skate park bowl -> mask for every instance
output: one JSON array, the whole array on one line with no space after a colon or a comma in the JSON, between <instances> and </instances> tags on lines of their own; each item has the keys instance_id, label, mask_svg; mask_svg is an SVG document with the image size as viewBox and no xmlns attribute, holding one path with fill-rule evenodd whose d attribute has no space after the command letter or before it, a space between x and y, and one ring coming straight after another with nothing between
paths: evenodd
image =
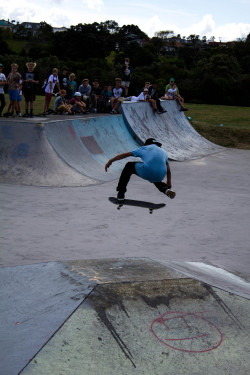
<instances>
[{"instance_id":1,"label":"skate park bowl","mask_svg":"<svg viewBox=\"0 0 250 375\"><path fill-rule=\"evenodd\" d=\"M105 163L114 155L134 150L144 143L147 138L153 137L161 141L163 148L167 150L169 158L178 161L189 160L220 152L222 148L201 137L192 127L175 102L166 101L161 103L167 112L163 114L154 114L149 103L122 103L121 108L123 114L115 116L93 116L77 118L62 116L53 121L53 117L46 121L36 119L32 121L18 120L2 120L0 127L1 134L0 149L0 160L1 182L42 186L83 186L100 183L117 179L121 170L124 165L124 161L119 161L114 164L108 174L104 170Z\"/></svg>"},{"instance_id":2,"label":"skate park bowl","mask_svg":"<svg viewBox=\"0 0 250 375\"><path fill-rule=\"evenodd\" d=\"M3 247L0 256L0 373L4 375L87 375L91 374L114 375L248 375L250 367L249 343L250 321L250 283L239 276L219 268L222 261L230 268L233 262L242 265L242 275L247 274L247 234L249 185L238 166L241 159L247 162L244 151L231 153L201 137L193 128L174 102L161 103L167 113L154 114L148 103L122 103L120 115L57 116L29 119L2 119L0 125L0 186L3 199L2 240ZM114 155L139 148L149 136L161 141L177 168L173 168L178 188L177 200L167 202L167 207L151 215L130 207L120 211L108 202L108 197L115 188L115 181L126 161L114 163L107 174L104 169L106 162ZM150 195L153 199L162 199L136 175L130 191L134 197ZM216 266L205 264L206 260L212 258Z\"/></svg>"}]
</instances>

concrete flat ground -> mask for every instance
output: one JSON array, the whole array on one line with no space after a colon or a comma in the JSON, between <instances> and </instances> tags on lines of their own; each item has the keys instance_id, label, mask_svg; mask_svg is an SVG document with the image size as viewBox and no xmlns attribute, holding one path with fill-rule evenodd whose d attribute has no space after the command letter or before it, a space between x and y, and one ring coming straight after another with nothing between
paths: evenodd
<instances>
[{"instance_id":1,"label":"concrete flat ground","mask_svg":"<svg viewBox=\"0 0 250 375\"><path fill-rule=\"evenodd\" d=\"M44 187L0 184L1 213L0 264L1 317L0 362L5 375L29 374L40 375L56 374L69 375L107 374L142 375L197 374L226 375L231 374L248 375L249 370L250 248L249 217L250 151L227 150L198 160L171 163L173 188L178 193L174 201L159 193L153 185L134 176L130 182L126 197L168 204L150 215L147 209L126 206L118 210L107 198L115 195L116 181L84 187Z\"/></svg>"},{"instance_id":2,"label":"concrete flat ground","mask_svg":"<svg viewBox=\"0 0 250 375\"><path fill-rule=\"evenodd\" d=\"M108 201L108 197L115 195L116 181L94 186L60 188L21 186L4 184L0 185L1 201L1 247L0 266L10 266L62 260L89 259L132 257L148 257L163 261L187 261L202 262L222 268L250 281L250 260L249 256L250 244L249 218L250 206L249 192L250 180L250 151L226 150L220 153L197 160L171 163L173 187L178 194L173 201L158 192L152 184L132 176L126 196L127 198L151 201L157 203L167 202L166 207L149 215L147 210L140 208L124 207L119 211Z\"/></svg>"}]
</instances>

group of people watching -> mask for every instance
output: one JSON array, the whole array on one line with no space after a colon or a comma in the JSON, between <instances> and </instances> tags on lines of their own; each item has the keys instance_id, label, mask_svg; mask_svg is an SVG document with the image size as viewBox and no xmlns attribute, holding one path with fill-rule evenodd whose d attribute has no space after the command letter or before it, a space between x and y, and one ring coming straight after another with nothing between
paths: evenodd
<instances>
[{"instance_id":1,"label":"group of people watching","mask_svg":"<svg viewBox=\"0 0 250 375\"><path fill-rule=\"evenodd\" d=\"M165 89L165 96L159 97L156 81L155 83L145 82L144 86L138 96L127 96L130 84L131 76L131 70L128 59L126 57L122 71L122 78L116 78L114 87L107 84L101 88L97 79L95 79L90 86L89 79L84 78L78 88L75 73L68 74L68 69L63 66L61 74L58 74L58 69L54 68L48 78L44 82L45 95L43 113L45 115L51 113L73 114L77 113L81 114L86 113L109 112L116 115L119 105L124 101L130 101L134 102L149 101L154 113L162 114L166 111L162 108L160 99L165 100L176 100L179 105L182 112L188 110L184 106L184 100L180 95L173 78L171 78L169 83ZM4 85L8 85L8 90L10 102L7 112L3 116L21 116L20 103L23 93L25 100L25 112L23 117L33 117L33 108L36 97L36 87L39 83L37 75L35 71L36 63L29 61L26 65L27 69L23 77L18 72L18 68L17 64L12 64L10 73L7 78L2 72L4 66L0 63L0 117L6 104L4 96ZM52 95L56 95L54 106L54 110L49 110ZM57 94L53 93L55 88L57 88Z\"/></svg>"},{"instance_id":2,"label":"group of people watching","mask_svg":"<svg viewBox=\"0 0 250 375\"><path fill-rule=\"evenodd\" d=\"M33 104L35 100L36 96L35 91L35 85L39 84L37 74L34 70L37 64L33 62L28 62L26 65L26 71L23 77L21 75L18 71L18 65L14 63L11 66L11 71L7 77L7 79L3 71L3 64L0 63L0 117L2 116L2 112L6 104L5 100L4 91L4 86L8 84L9 103L7 112L3 115L6 117L13 116L21 116L20 103L22 99L22 93L25 98L25 112L24 117L33 117Z\"/></svg>"}]
</instances>

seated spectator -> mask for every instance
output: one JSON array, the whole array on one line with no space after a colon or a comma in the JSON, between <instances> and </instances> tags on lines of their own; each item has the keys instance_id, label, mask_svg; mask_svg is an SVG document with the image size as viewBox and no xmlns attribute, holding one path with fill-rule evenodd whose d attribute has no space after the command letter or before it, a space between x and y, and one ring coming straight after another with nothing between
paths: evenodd
<instances>
[{"instance_id":1,"label":"seated spectator","mask_svg":"<svg viewBox=\"0 0 250 375\"><path fill-rule=\"evenodd\" d=\"M55 113L70 114L72 114L71 107L72 109L72 105L71 104L67 104L66 101L65 97L66 95L66 90L62 89L64 90L61 90L55 101L54 105L54 109Z\"/></svg>"},{"instance_id":2,"label":"seated spectator","mask_svg":"<svg viewBox=\"0 0 250 375\"><path fill-rule=\"evenodd\" d=\"M89 98L91 91L91 86L89 85L89 81L86 77L84 80L83 78L82 84L79 86L78 91L79 92L81 93L82 97L83 100L86 105L87 110L89 107Z\"/></svg>"},{"instance_id":3,"label":"seated spectator","mask_svg":"<svg viewBox=\"0 0 250 375\"><path fill-rule=\"evenodd\" d=\"M98 110L99 112L100 104L100 100L102 97L102 91L100 87L99 88L99 83L97 79L96 78L93 82L93 85L91 91L89 100L90 100L89 108L93 113L97 113Z\"/></svg>"},{"instance_id":4,"label":"seated spectator","mask_svg":"<svg viewBox=\"0 0 250 375\"><path fill-rule=\"evenodd\" d=\"M107 106L112 96L112 87L107 85L104 85L104 89L102 91L102 98L100 100L100 106L99 111L101 112L105 112L107 108Z\"/></svg>"},{"instance_id":5,"label":"seated spectator","mask_svg":"<svg viewBox=\"0 0 250 375\"><path fill-rule=\"evenodd\" d=\"M177 90L177 89L176 85L173 85L172 87L168 89L168 90L165 94L165 96L161 97L161 99L166 100L173 100L175 97Z\"/></svg>"},{"instance_id":6,"label":"seated spectator","mask_svg":"<svg viewBox=\"0 0 250 375\"><path fill-rule=\"evenodd\" d=\"M71 106L72 104L72 112L75 113L85 113L86 111L86 104L82 101L81 97L81 93L79 92L75 92L74 99L73 97L70 101Z\"/></svg>"},{"instance_id":7,"label":"seated spectator","mask_svg":"<svg viewBox=\"0 0 250 375\"><path fill-rule=\"evenodd\" d=\"M130 100L132 102L138 102L145 101L149 101L148 98L148 89L146 88L144 88L142 92L141 92L139 96L132 96L124 99L126 100Z\"/></svg>"},{"instance_id":8,"label":"seated spectator","mask_svg":"<svg viewBox=\"0 0 250 375\"><path fill-rule=\"evenodd\" d=\"M68 98L69 100L73 98L75 94L77 88L77 84L75 80L76 77L74 73L71 73L69 76L69 80L67 81L68 87Z\"/></svg>"},{"instance_id":9,"label":"seated spectator","mask_svg":"<svg viewBox=\"0 0 250 375\"><path fill-rule=\"evenodd\" d=\"M154 110L155 113L158 108L158 113L161 114L166 112L167 111L163 109L160 102L157 86L157 84L158 83L154 82L149 86L148 91L148 95L151 100L150 102ZM155 109L155 105L153 101L152 100L154 100L156 103L156 111Z\"/></svg>"},{"instance_id":10,"label":"seated spectator","mask_svg":"<svg viewBox=\"0 0 250 375\"><path fill-rule=\"evenodd\" d=\"M117 113L117 109L124 98L125 92L123 87L121 87L121 80L120 78L116 78L115 81L115 87L112 88L112 97L110 101L111 109L111 114L115 114Z\"/></svg>"},{"instance_id":11,"label":"seated spectator","mask_svg":"<svg viewBox=\"0 0 250 375\"><path fill-rule=\"evenodd\" d=\"M187 111L188 109L184 107L184 99L180 96L179 91L175 83L175 82L174 78L170 78L170 81L168 85L166 86L165 91L165 97L167 92L168 98L169 99L176 100L176 102L181 106L180 111ZM170 97L168 91L170 90L168 89L173 89L174 86L175 88L175 94L173 98Z\"/></svg>"}]
</instances>

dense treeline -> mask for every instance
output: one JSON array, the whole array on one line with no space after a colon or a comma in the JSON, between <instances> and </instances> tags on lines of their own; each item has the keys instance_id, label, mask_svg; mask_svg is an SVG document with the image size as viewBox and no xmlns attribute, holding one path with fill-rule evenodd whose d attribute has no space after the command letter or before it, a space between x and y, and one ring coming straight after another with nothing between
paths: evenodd
<instances>
[{"instance_id":1,"label":"dense treeline","mask_svg":"<svg viewBox=\"0 0 250 375\"><path fill-rule=\"evenodd\" d=\"M135 25L125 25L121 27L114 21L107 21L102 23L80 24L71 27L65 31L54 33L52 27L43 21L38 31L34 36L21 25L16 28L15 32L0 29L0 61L5 67L4 72L8 75L12 61L18 63L20 73L24 73L26 61L33 60L37 63L37 70L41 84L51 71L53 67L61 68L66 65L70 72L75 72L78 85L85 78L93 79L98 78L101 84L113 84L115 77L121 76L121 71L125 56L129 58L133 69L130 93L137 94L143 86L144 82L156 80L163 95L164 88L170 77L175 77L178 87L187 102L250 106L250 34L244 39L228 44L208 45L196 35L191 35L186 39L187 43L179 45L172 40L164 38L168 32L159 32L157 37L150 38Z\"/></svg>"}]
</instances>

